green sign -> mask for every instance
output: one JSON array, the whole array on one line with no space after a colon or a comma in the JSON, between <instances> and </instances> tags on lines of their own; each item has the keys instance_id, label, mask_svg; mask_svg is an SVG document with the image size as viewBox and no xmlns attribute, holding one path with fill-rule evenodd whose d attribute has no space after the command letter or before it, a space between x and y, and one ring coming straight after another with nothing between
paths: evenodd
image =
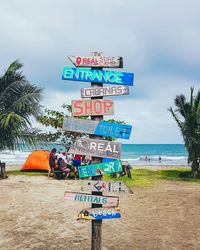
<instances>
[{"instance_id":1,"label":"green sign","mask_svg":"<svg viewBox=\"0 0 200 250\"><path fill-rule=\"evenodd\" d=\"M84 178L101 175L106 174L110 174L118 172L122 172L123 171L122 167L122 163L121 160L115 160L113 161L96 164L81 166L78 167L79 176L80 178Z\"/></svg>"}]
</instances>

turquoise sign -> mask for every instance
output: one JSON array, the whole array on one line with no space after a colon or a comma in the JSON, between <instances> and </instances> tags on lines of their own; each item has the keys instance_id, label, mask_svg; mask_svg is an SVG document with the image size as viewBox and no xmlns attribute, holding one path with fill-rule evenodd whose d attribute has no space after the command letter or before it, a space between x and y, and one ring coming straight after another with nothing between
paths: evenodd
<instances>
[{"instance_id":1,"label":"turquoise sign","mask_svg":"<svg viewBox=\"0 0 200 250\"><path fill-rule=\"evenodd\" d=\"M122 172L123 171L122 167L122 163L121 160L116 160L112 161L96 164L81 166L78 167L78 171L79 175L80 178L84 178L101 175L106 174L110 174L118 172Z\"/></svg>"},{"instance_id":2,"label":"turquoise sign","mask_svg":"<svg viewBox=\"0 0 200 250\"><path fill-rule=\"evenodd\" d=\"M62 80L78 81L89 82L93 82L110 84L123 85L133 86L134 77L134 73L128 73L124 72L112 71L94 70L87 68L72 68L66 67L63 69L62 76Z\"/></svg>"}]
</instances>

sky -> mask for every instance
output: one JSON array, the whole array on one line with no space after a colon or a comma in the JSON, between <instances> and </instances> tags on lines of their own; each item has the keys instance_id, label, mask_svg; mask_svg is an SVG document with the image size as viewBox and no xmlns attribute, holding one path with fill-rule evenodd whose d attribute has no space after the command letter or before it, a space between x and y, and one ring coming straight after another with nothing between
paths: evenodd
<instances>
[{"instance_id":1,"label":"sky","mask_svg":"<svg viewBox=\"0 0 200 250\"><path fill-rule=\"evenodd\" d=\"M27 0L0 0L0 74L2 75L11 62L19 58L24 65L23 72L29 81L43 88L43 94L42 105L49 109L64 111L61 107L63 103L71 104L71 100L80 100L80 88L90 87L90 83L61 81L63 67L74 67L67 56L74 55L88 56L93 51L102 52L104 56L123 56L124 68L114 70L134 73L135 81L129 95L114 97L115 112L114 116L104 117L122 120L133 126L131 138L121 142L139 144L170 143L174 144L183 143L181 134L176 124L168 110L170 106L174 107L173 102L176 95L183 94L189 98L190 87L194 86L195 94L200 87L200 0L194 0L81 0L38 0L33 1Z\"/></svg>"}]
</instances>

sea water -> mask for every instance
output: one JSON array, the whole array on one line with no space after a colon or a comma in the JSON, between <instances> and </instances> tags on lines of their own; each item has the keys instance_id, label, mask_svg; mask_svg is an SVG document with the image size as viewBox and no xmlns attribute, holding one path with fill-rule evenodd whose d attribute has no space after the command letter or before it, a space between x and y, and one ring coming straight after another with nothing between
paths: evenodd
<instances>
[{"instance_id":1,"label":"sea water","mask_svg":"<svg viewBox=\"0 0 200 250\"><path fill-rule=\"evenodd\" d=\"M183 165L187 165L188 154L183 144L123 144L122 147L122 159L127 161L131 163L131 165Z\"/></svg>"},{"instance_id":2,"label":"sea water","mask_svg":"<svg viewBox=\"0 0 200 250\"><path fill-rule=\"evenodd\" d=\"M122 144L122 155L121 159L128 162L132 165L140 166L145 165L183 165L187 165L187 160L188 154L183 144ZM20 150L0 152L0 161L4 162L8 165L16 165L20 166L24 163L28 156L33 150L25 145L22 145ZM51 150L54 146L59 151L64 152L65 148L60 144L55 144L52 143L48 144L43 144L37 145L35 149L44 149ZM160 161L159 159L160 156Z\"/></svg>"}]
</instances>

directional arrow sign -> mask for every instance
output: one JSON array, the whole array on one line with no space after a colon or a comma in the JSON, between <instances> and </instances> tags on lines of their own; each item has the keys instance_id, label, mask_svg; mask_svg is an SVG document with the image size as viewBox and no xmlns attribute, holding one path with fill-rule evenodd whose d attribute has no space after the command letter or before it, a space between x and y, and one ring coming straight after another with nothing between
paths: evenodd
<instances>
[{"instance_id":1,"label":"directional arrow sign","mask_svg":"<svg viewBox=\"0 0 200 250\"><path fill-rule=\"evenodd\" d=\"M82 193L70 192L66 191L64 194L64 198L65 200L81 202L82 203L87 203L100 204L111 207L117 207L119 204L119 197L115 196L105 196L91 195L86 193Z\"/></svg>"},{"instance_id":2,"label":"directional arrow sign","mask_svg":"<svg viewBox=\"0 0 200 250\"><path fill-rule=\"evenodd\" d=\"M93 100L73 100L72 103L72 115L75 116L82 116L99 115L113 115L114 113L114 104L113 100L109 99L97 99Z\"/></svg>"},{"instance_id":3,"label":"directional arrow sign","mask_svg":"<svg viewBox=\"0 0 200 250\"><path fill-rule=\"evenodd\" d=\"M128 95L129 93L129 88L128 86L116 85L115 85L113 86L96 87L92 88L82 88L81 91L81 98L89 98L94 97L107 96L124 95Z\"/></svg>"},{"instance_id":4,"label":"directional arrow sign","mask_svg":"<svg viewBox=\"0 0 200 250\"><path fill-rule=\"evenodd\" d=\"M123 171L122 166L122 164L120 160L115 160L113 161L100 163L98 164L94 164L82 166L79 166L78 169L79 176L80 178L84 178L101 175L106 174L110 174L114 173L121 172Z\"/></svg>"},{"instance_id":5,"label":"directional arrow sign","mask_svg":"<svg viewBox=\"0 0 200 250\"><path fill-rule=\"evenodd\" d=\"M81 185L81 191L93 191L104 192L102 191L109 192L118 192L125 193L123 192L129 193L133 193L133 191L129 188L122 182L118 181L117 182L111 181L107 182L103 181L88 180L90 181L83 181Z\"/></svg>"},{"instance_id":6,"label":"directional arrow sign","mask_svg":"<svg viewBox=\"0 0 200 250\"><path fill-rule=\"evenodd\" d=\"M93 208L91 209L84 209L80 212L78 216L78 221L79 219L90 220L95 220L106 219L121 218L121 215L117 209L113 208Z\"/></svg>"},{"instance_id":7,"label":"directional arrow sign","mask_svg":"<svg viewBox=\"0 0 200 250\"><path fill-rule=\"evenodd\" d=\"M120 72L116 71L91 70L93 69L85 68L72 68L66 67L63 69L62 76L62 80L78 81L87 82L91 82L102 83L120 85L124 85L133 86L133 82L134 74L132 73Z\"/></svg>"},{"instance_id":8,"label":"directional arrow sign","mask_svg":"<svg viewBox=\"0 0 200 250\"><path fill-rule=\"evenodd\" d=\"M103 56L69 56L68 58L70 59L73 64L77 67L98 67L115 68L123 68L123 58L118 56L107 57Z\"/></svg>"},{"instance_id":9,"label":"directional arrow sign","mask_svg":"<svg viewBox=\"0 0 200 250\"><path fill-rule=\"evenodd\" d=\"M102 140L93 139L83 138L77 138L70 148L69 153L82 155L95 156L99 157L106 158L120 159L121 155L121 143L116 142L112 141Z\"/></svg>"},{"instance_id":10,"label":"directional arrow sign","mask_svg":"<svg viewBox=\"0 0 200 250\"><path fill-rule=\"evenodd\" d=\"M119 124L101 121L97 121L84 119L73 118L65 117L64 120L63 126L63 130L77 132L89 134L104 136L119 138L125 139L129 139L131 132L132 127L131 125Z\"/></svg>"}]
</instances>

